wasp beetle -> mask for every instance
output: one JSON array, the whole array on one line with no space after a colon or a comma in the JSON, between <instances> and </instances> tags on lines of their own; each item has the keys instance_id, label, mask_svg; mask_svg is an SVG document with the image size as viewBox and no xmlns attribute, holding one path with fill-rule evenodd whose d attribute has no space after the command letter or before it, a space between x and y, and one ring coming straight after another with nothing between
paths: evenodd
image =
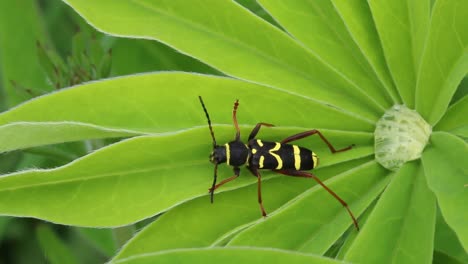
<instances>
[{"instance_id":1,"label":"wasp beetle","mask_svg":"<svg viewBox=\"0 0 468 264\"><path fill-rule=\"evenodd\" d=\"M332 153L342 152L350 149L354 146L352 145L342 149L335 149L331 143L327 140L319 130L311 130L296 134L286 138L279 142L272 142L256 139L256 136L262 126L271 127L275 125L264 123L258 123L249 135L247 144L243 143L240 138L240 131L236 115L239 104L238 100L235 101L233 109L233 121L236 131L236 135L234 140L223 145L218 145L215 138L209 115L201 96L198 97L205 113L213 142L213 150L210 156L210 160L214 165L214 177L212 185L209 189L211 203L213 203L214 190L240 176L240 167L245 165L254 176L257 177L258 195L258 201L263 217L267 215L263 205L261 191L261 178L260 169L265 169L288 176L312 178L341 203L349 213L357 230L359 230L358 222L349 208L346 202L330 189L318 178L313 174L306 171L316 168L319 163L319 158L314 152L306 148L287 143L317 134L324 141ZM217 169L218 165L224 163L233 167L234 175L218 183L217 182Z\"/></svg>"}]
</instances>

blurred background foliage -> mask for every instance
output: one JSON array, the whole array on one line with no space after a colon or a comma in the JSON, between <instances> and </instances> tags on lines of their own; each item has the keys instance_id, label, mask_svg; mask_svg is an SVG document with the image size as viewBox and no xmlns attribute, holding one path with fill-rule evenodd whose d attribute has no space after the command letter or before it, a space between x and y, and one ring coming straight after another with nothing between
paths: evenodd
<instances>
[{"instance_id":1,"label":"blurred background foliage","mask_svg":"<svg viewBox=\"0 0 468 264\"><path fill-rule=\"evenodd\" d=\"M163 44L154 41L142 39L126 39L107 36L97 31L89 25L61 0L16 0L14 1L0 1L0 111L4 111L32 98L63 88L91 80L154 71L182 71L222 75L220 72ZM35 219L0 216L0 264L15 263L103 263L116 253L117 249L122 245L137 231L153 219L146 220L132 226L113 229L94 229L63 226ZM32 168L53 168L64 164L119 139L111 140L91 140L84 142L74 142L14 151L0 154L0 174ZM271 18L254 0L239 0L238 2L273 24L277 25Z\"/></svg>"}]
</instances>

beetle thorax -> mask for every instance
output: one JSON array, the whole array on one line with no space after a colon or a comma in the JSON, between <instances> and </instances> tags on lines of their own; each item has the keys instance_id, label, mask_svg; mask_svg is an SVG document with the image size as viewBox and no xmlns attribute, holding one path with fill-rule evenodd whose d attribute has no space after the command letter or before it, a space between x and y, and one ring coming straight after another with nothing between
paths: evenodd
<instances>
[{"instance_id":1,"label":"beetle thorax","mask_svg":"<svg viewBox=\"0 0 468 264\"><path fill-rule=\"evenodd\" d=\"M238 167L246 164L248 160L249 153L249 149L248 148L245 144L240 141L234 141L227 143L223 146L225 146L226 154L226 160L227 164L231 166Z\"/></svg>"}]
</instances>

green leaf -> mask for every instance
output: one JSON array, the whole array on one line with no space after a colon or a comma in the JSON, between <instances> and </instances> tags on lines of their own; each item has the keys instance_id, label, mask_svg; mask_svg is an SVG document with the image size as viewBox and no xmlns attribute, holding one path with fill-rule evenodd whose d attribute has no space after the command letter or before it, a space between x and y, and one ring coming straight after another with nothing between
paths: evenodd
<instances>
[{"instance_id":1,"label":"green leaf","mask_svg":"<svg viewBox=\"0 0 468 264\"><path fill-rule=\"evenodd\" d=\"M435 232L435 236L434 247L438 252L442 252L448 256L453 257L451 258L457 259L461 262L468 263L468 254L462 246L454 231L448 226L440 212L438 209L437 214L437 223Z\"/></svg>"},{"instance_id":2,"label":"green leaf","mask_svg":"<svg viewBox=\"0 0 468 264\"><path fill-rule=\"evenodd\" d=\"M259 248L207 248L203 249L182 249L170 251L166 251L148 254L137 255L121 260L110 263L128 264L165 263L221 263L225 264L252 263L287 263L291 264L314 263L343 263L335 260L319 256L294 252L271 249Z\"/></svg>"},{"instance_id":3,"label":"green leaf","mask_svg":"<svg viewBox=\"0 0 468 264\"><path fill-rule=\"evenodd\" d=\"M415 102L415 89L418 71L427 32L430 20L430 0L412 1L403 0L389 1L371 0L368 1L378 33L388 66L392 75L393 79L405 105L410 108L414 108Z\"/></svg>"},{"instance_id":4,"label":"green leaf","mask_svg":"<svg viewBox=\"0 0 468 264\"><path fill-rule=\"evenodd\" d=\"M119 248L121 247L129 240L135 235L136 231L135 225L129 225L125 226L119 227L113 229L113 233L115 242L116 244Z\"/></svg>"},{"instance_id":5,"label":"green leaf","mask_svg":"<svg viewBox=\"0 0 468 264\"><path fill-rule=\"evenodd\" d=\"M130 74L146 72L176 70L188 72L196 72L208 74L220 74L220 73L197 60L182 54L171 48L161 43L152 40L140 39L131 39L119 38L113 43L112 50L112 72L116 75L120 76Z\"/></svg>"},{"instance_id":6,"label":"green leaf","mask_svg":"<svg viewBox=\"0 0 468 264\"><path fill-rule=\"evenodd\" d=\"M212 170L205 160L210 145L205 143L209 138L205 129L197 129L182 134L163 137L144 137L134 138L99 150L81 159L60 168L49 170L32 170L4 176L0 178L1 214L23 216L32 216L57 222L86 226L114 226L127 224L151 216L180 202L206 193L206 183L211 180ZM192 140L200 137L207 140Z\"/></svg>"},{"instance_id":7,"label":"green leaf","mask_svg":"<svg viewBox=\"0 0 468 264\"><path fill-rule=\"evenodd\" d=\"M468 95L468 75L464 77L458 86L454 94L450 103L451 104L455 103L456 102L464 97Z\"/></svg>"},{"instance_id":8,"label":"green leaf","mask_svg":"<svg viewBox=\"0 0 468 264\"><path fill-rule=\"evenodd\" d=\"M460 1L438 0L433 8L431 27L428 35L422 60L419 75L416 91L416 109L431 125L435 125L443 116L459 84L468 71L468 27L468 1Z\"/></svg>"},{"instance_id":9,"label":"green leaf","mask_svg":"<svg viewBox=\"0 0 468 264\"><path fill-rule=\"evenodd\" d=\"M255 14L263 19L267 21L271 24L277 26L278 28L282 28L281 27L271 16L265 9L263 9L261 5L255 0L234 0L238 3L248 9Z\"/></svg>"},{"instance_id":10,"label":"green leaf","mask_svg":"<svg viewBox=\"0 0 468 264\"><path fill-rule=\"evenodd\" d=\"M461 127L460 127L452 131L450 131L454 134L459 136L463 138L468 138L468 125L465 126Z\"/></svg>"},{"instance_id":11,"label":"green leaf","mask_svg":"<svg viewBox=\"0 0 468 264\"><path fill-rule=\"evenodd\" d=\"M208 197L200 197L178 206L161 216L155 221L149 225L125 245L114 259L120 259L134 255L170 249L194 247L203 247L217 245L246 227L255 223L261 216L257 200L257 185L253 184L234 191L223 192L224 188L220 188L221 193L216 193L214 203L210 203ZM316 185L315 181L282 176L274 177L262 182L262 195L267 212L272 213L289 200ZM323 181L339 173L349 170L371 159L368 157L317 169L315 172ZM248 171L242 170L241 177L250 177ZM230 175L219 175L224 178Z\"/></svg>"},{"instance_id":12,"label":"green leaf","mask_svg":"<svg viewBox=\"0 0 468 264\"><path fill-rule=\"evenodd\" d=\"M468 120L466 116L468 112L468 96L464 96L464 97L449 107L446 113L441 120L437 124L434 128L435 131L445 131L450 132L457 135L463 135L462 131L464 127L468 126ZM468 135L465 134L466 138Z\"/></svg>"},{"instance_id":13,"label":"green leaf","mask_svg":"<svg viewBox=\"0 0 468 264\"><path fill-rule=\"evenodd\" d=\"M363 54L370 64L384 86L387 92L395 103L401 103L401 98L394 84L387 65L376 28L373 20L371 11L367 1L357 0L348 0L344 1L340 0L331 0L336 10L345 24L347 29Z\"/></svg>"},{"instance_id":14,"label":"green leaf","mask_svg":"<svg viewBox=\"0 0 468 264\"><path fill-rule=\"evenodd\" d=\"M37 228L36 232L39 243L49 263L54 264L71 264L78 263L77 259L72 253L68 247L48 225L42 224Z\"/></svg>"},{"instance_id":15,"label":"green leaf","mask_svg":"<svg viewBox=\"0 0 468 264\"><path fill-rule=\"evenodd\" d=\"M427 188L422 168L417 161L405 164L396 174L378 202L374 210L360 233L345 256L345 260L355 263L428 263L432 260L436 208L435 199L431 191Z\"/></svg>"},{"instance_id":16,"label":"green leaf","mask_svg":"<svg viewBox=\"0 0 468 264\"><path fill-rule=\"evenodd\" d=\"M152 133L173 132L206 124L206 119L197 96L202 95L209 110L213 122L219 124L228 124L232 127L232 104L237 97L240 101L239 116L240 124L254 125L258 122L267 122L284 127L322 128L364 131L373 131L373 124L362 120L327 105L320 104L303 97L247 82L220 77L182 73L160 73L125 77L90 83L63 90L30 101L0 115L0 151L4 151L47 144L84 139L123 136ZM277 106L287 103L287 108Z\"/></svg>"},{"instance_id":17,"label":"green leaf","mask_svg":"<svg viewBox=\"0 0 468 264\"><path fill-rule=\"evenodd\" d=\"M85 123L64 121L62 122L16 122L0 126L0 150L1 152L44 145L88 139L93 139L111 137L122 137L140 135L146 133L103 127Z\"/></svg>"},{"instance_id":18,"label":"green leaf","mask_svg":"<svg viewBox=\"0 0 468 264\"><path fill-rule=\"evenodd\" d=\"M339 249L338 254L337 252L336 259L342 260L347 253L357 237L360 233L361 232L354 232L350 230L342 236L346 237L344 242ZM372 203L359 218L359 222L361 226L365 226L369 217L373 212L375 208L375 206L380 197L377 197Z\"/></svg>"},{"instance_id":19,"label":"green leaf","mask_svg":"<svg viewBox=\"0 0 468 264\"><path fill-rule=\"evenodd\" d=\"M95 2L79 0L67 0L67 2L91 24L108 34L158 40L198 59L229 75L295 93L314 100L328 103L340 109L344 109L369 120L377 120L383 111L372 103L367 95L363 93L347 79L343 78L336 69L327 64L285 33L263 20L233 1L210 1L208 6L204 0L192 1L189 6L184 0L154 2L145 0L135 1L128 0L115 2L110 0ZM194 8L194 6L204 6L204 8Z\"/></svg>"},{"instance_id":20,"label":"green leaf","mask_svg":"<svg viewBox=\"0 0 468 264\"><path fill-rule=\"evenodd\" d=\"M38 13L37 2L32 0L17 0L13 4L5 1L0 1L0 66L3 85L5 92L4 97L0 100L5 100L7 105L11 107L32 96L23 91L19 90L23 87L34 92L49 87L46 81L46 77L41 68L36 53L36 41L42 41L45 35L41 26L41 21ZM13 80L16 85L12 85Z\"/></svg>"},{"instance_id":21,"label":"green leaf","mask_svg":"<svg viewBox=\"0 0 468 264\"><path fill-rule=\"evenodd\" d=\"M468 166L466 160L468 156L468 146L464 141L457 137L444 132L434 132L430 140L431 144L423 154L422 159L429 188L435 193L443 216L448 225L454 230L466 251L468 248L468 227L466 219L468 219L468 193L466 185L468 181L467 177L468 173Z\"/></svg>"},{"instance_id":22,"label":"green leaf","mask_svg":"<svg viewBox=\"0 0 468 264\"><path fill-rule=\"evenodd\" d=\"M113 256L117 250L116 243L115 245L112 229L94 228L75 228L78 233L88 241L97 249L108 257Z\"/></svg>"},{"instance_id":23,"label":"green leaf","mask_svg":"<svg viewBox=\"0 0 468 264\"><path fill-rule=\"evenodd\" d=\"M228 245L257 246L288 249L320 254L324 254L342 234L352 225L352 221L348 213L338 201L321 186L315 186L294 199L274 213L270 214L268 218L238 234ZM350 205L350 209L357 216L375 199L385 186L389 178L383 176L388 172L375 162L375 160L367 163L337 176L325 182L335 192Z\"/></svg>"},{"instance_id":24,"label":"green leaf","mask_svg":"<svg viewBox=\"0 0 468 264\"><path fill-rule=\"evenodd\" d=\"M212 180L213 170L208 161L211 145L210 135L206 126L178 133L155 136L136 137L98 150L91 154L59 168L47 170L30 170L0 177L0 214L20 216L30 216L66 224L85 226L117 226L132 223L164 211L182 202L207 194L207 186ZM359 147L338 155L332 155L319 137L314 137L300 144L306 147L315 146L314 150L321 158L323 167L348 160L370 155L372 151L372 138L370 134L326 131L322 132L337 146L345 146L354 143ZM234 132L232 126L216 128L219 141L225 142L232 139ZM267 138L278 139L298 132L303 129L282 129L274 129ZM230 189L254 183L255 177L242 177L230 185ZM222 166L219 171L220 175L228 175L233 172L226 166Z\"/></svg>"},{"instance_id":25,"label":"green leaf","mask_svg":"<svg viewBox=\"0 0 468 264\"><path fill-rule=\"evenodd\" d=\"M0 173L2 174L14 171L17 168L23 157L22 153L16 152L12 152L8 153L4 153L0 154Z\"/></svg>"},{"instance_id":26,"label":"green leaf","mask_svg":"<svg viewBox=\"0 0 468 264\"><path fill-rule=\"evenodd\" d=\"M467 262L463 262L451 256L439 251L434 251L433 262L431 263L436 264L463 264Z\"/></svg>"},{"instance_id":27,"label":"green leaf","mask_svg":"<svg viewBox=\"0 0 468 264\"><path fill-rule=\"evenodd\" d=\"M315 54L319 56L334 68L360 90L384 110L390 107L393 103L389 95L384 92L382 84L380 83L372 69L347 30L346 26L343 22L330 1L310 2L305 1L267 0L261 0L260 3L287 31L304 44Z\"/></svg>"}]
</instances>

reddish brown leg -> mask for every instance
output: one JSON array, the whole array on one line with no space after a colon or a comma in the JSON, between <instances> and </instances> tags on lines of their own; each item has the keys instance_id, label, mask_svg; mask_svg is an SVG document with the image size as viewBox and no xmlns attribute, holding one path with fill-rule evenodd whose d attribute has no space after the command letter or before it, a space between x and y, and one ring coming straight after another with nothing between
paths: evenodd
<instances>
[{"instance_id":1,"label":"reddish brown leg","mask_svg":"<svg viewBox=\"0 0 468 264\"><path fill-rule=\"evenodd\" d=\"M239 105L238 100L236 100L234 104L233 113L233 121L236 131L236 135L235 140L238 141L240 140L240 131L237 119L237 109Z\"/></svg>"},{"instance_id":2,"label":"reddish brown leg","mask_svg":"<svg viewBox=\"0 0 468 264\"><path fill-rule=\"evenodd\" d=\"M261 189L261 175L258 170L259 169L249 167L248 168L252 173L253 174L257 177L258 181L258 203L259 203L262 214L262 216L266 217L267 215L267 214L264 208L262 200Z\"/></svg>"},{"instance_id":3,"label":"reddish brown leg","mask_svg":"<svg viewBox=\"0 0 468 264\"><path fill-rule=\"evenodd\" d=\"M338 195L326 186L319 178L312 174L307 172L302 171L286 170L273 170L273 171L284 175L298 177L312 178L331 194L333 196L343 205L348 212L352 219L355 227L359 232L359 228L358 223L356 219L345 201L341 199Z\"/></svg>"},{"instance_id":4,"label":"reddish brown leg","mask_svg":"<svg viewBox=\"0 0 468 264\"><path fill-rule=\"evenodd\" d=\"M250 134L248 139L249 141L254 138L255 138L255 137L258 133L260 128L262 127L260 126L273 127L274 125L267 123L257 123L257 124Z\"/></svg>"},{"instance_id":5,"label":"reddish brown leg","mask_svg":"<svg viewBox=\"0 0 468 264\"><path fill-rule=\"evenodd\" d=\"M221 186L239 177L240 171L240 169L238 168L234 168L234 171L235 175L224 180L212 187L208 189L211 194L213 192Z\"/></svg>"},{"instance_id":6,"label":"reddish brown leg","mask_svg":"<svg viewBox=\"0 0 468 264\"><path fill-rule=\"evenodd\" d=\"M306 131L289 137L281 141L282 144L284 144L297 140L316 134L318 134L323 141L325 142L332 153L341 152L346 151L350 149L354 146L354 144L349 146L345 148L336 150L328 140L323 136L319 130L317 130L313 129L315 130Z\"/></svg>"},{"instance_id":7,"label":"reddish brown leg","mask_svg":"<svg viewBox=\"0 0 468 264\"><path fill-rule=\"evenodd\" d=\"M218 165L219 164L215 163L214 170L214 174L213 181L211 189L215 190L214 189L215 185L216 185L217 179L217 169ZM214 191L211 191L210 196L210 200L212 204L214 200Z\"/></svg>"}]
</instances>

